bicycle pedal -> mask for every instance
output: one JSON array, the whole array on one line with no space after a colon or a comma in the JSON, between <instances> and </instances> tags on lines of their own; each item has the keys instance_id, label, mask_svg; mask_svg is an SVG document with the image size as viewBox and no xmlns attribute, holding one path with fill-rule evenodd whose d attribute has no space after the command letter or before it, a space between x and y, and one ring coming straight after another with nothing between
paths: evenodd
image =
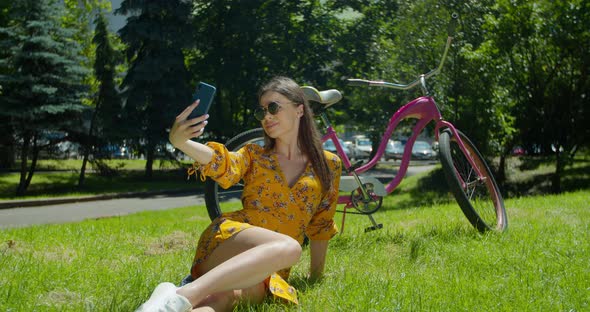
<instances>
[{"instance_id":1,"label":"bicycle pedal","mask_svg":"<svg viewBox=\"0 0 590 312\"><path fill-rule=\"evenodd\" d=\"M382 229L383 228L383 224L378 224L375 226L371 226L367 228L365 228L365 233L379 229Z\"/></svg>"}]
</instances>

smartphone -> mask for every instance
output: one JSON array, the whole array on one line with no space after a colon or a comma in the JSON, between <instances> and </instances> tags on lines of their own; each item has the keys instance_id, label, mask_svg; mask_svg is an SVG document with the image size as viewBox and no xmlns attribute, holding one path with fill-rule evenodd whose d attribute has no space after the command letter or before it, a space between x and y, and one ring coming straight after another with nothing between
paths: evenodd
<instances>
[{"instance_id":1,"label":"smartphone","mask_svg":"<svg viewBox=\"0 0 590 312\"><path fill-rule=\"evenodd\" d=\"M203 115L207 114L208 111L213 101L216 92L216 88L209 84L202 82L201 81L197 87L196 93L193 96L193 103L199 98L200 102L196 108L192 111L188 118L189 119L195 118Z\"/></svg>"}]
</instances>

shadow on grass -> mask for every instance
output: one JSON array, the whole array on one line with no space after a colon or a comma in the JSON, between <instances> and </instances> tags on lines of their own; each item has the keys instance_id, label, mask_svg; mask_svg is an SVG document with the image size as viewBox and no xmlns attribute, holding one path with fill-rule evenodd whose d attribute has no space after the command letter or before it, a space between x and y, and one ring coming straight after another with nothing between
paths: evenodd
<instances>
[{"instance_id":1,"label":"shadow on grass","mask_svg":"<svg viewBox=\"0 0 590 312\"><path fill-rule=\"evenodd\" d=\"M551 186L554 172L535 174L533 172L524 178L517 181L509 182L504 183L501 187L502 192L505 198L525 196L548 194L552 192ZM575 165L570 165L565 168L561 178L561 188L562 192L571 192L590 188L590 161L585 159L576 159ZM554 164L546 158L541 158L537 159L531 158L524 159L519 167L524 172L533 171L543 164L548 165Z\"/></svg>"},{"instance_id":2,"label":"shadow on grass","mask_svg":"<svg viewBox=\"0 0 590 312\"><path fill-rule=\"evenodd\" d=\"M322 279L316 280L309 280L305 274L292 274L289 278L289 284L291 285L299 291L304 292L315 288L322 285L321 284Z\"/></svg>"},{"instance_id":3,"label":"shadow on grass","mask_svg":"<svg viewBox=\"0 0 590 312\"><path fill-rule=\"evenodd\" d=\"M449 192L449 190L442 167L431 171L422 177L417 181L416 185L408 190L401 189L396 189L390 196L394 196L394 203L390 206L394 209L408 209L417 207L428 206L454 201L454 199ZM407 193L411 196L400 199L402 197L395 198L397 196L405 193Z\"/></svg>"},{"instance_id":4,"label":"shadow on grass","mask_svg":"<svg viewBox=\"0 0 590 312\"><path fill-rule=\"evenodd\" d=\"M77 186L79 174L73 172L45 173L40 172L35 174L32 182L27 191L26 197L46 196L53 197L66 196L70 194L78 194L97 195L111 193L144 192L170 190L195 190L203 187L202 182L196 182L194 178L187 182L185 170L159 170L154 172L151 179L145 177L143 171L121 171L118 176L110 177L106 177L91 173L86 175L85 185L82 188ZM18 180L0 179L0 198L15 198L14 196Z\"/></svg>"},{"instance_id":5,"label":"shadow on grass","mask_svg":"<svg viewBox=\"0 0 590 312\"><path fill-rule=\"evenodd\" d=\"M419 178L415 186L408 189L396 189L393 193L388 196L393 196L393 203L384 207L386 209L407 209L434 205L452 202L456 202L454 198L451 194L442 168L438 168ZM513 197L548 194L551 193L551 180L553 176L553 172L547 173L546 171L538 170L541 165L551 165L551 162L545 158L540 159L532 159L530 164L525 165L526 161L518 165L522 171L518 174L525 176L517 181L509 181L499 186L504 199ZM561 181L562 192L571 192L590 188L590 161L585 159L576 159L575 165L566 166ZM410 196L396 196L408 193Z\"/></svg>"}]
</instances>

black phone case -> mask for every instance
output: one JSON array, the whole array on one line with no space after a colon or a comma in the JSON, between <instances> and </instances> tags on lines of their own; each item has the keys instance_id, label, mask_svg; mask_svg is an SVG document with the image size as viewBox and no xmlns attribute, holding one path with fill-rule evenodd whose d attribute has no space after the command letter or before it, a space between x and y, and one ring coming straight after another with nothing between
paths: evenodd
<instances>
[{"instance_id":1,"label":"black phone case","mask_svg":"<svg viewBox=\"0 0 590 312\"><path fill-rule=\"evenodd\" d=\"M197 91L193 96L193 102L199 99L200 101L199 105L192 111L188 118L189 119L195 118L203 115L207 114L212 103L215 95L216 89L215 87L209 84L201 82L197 87Z\"/></svg>"}]
</instances>

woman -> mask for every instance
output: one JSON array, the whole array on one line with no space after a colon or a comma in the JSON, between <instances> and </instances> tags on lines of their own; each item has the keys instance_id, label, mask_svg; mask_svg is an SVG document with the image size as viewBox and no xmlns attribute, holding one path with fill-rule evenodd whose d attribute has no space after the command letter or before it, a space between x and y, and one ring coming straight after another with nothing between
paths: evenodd
<instances>
[{"instance_id":1,"label":"woman","mask_svg":"<svg viewBox=\"0 0 590 312\"><path fill-rule=\"evenodd\" d=\"M265 131L265 148L255 144L248 144L236 152L230 152L221 144L213 142L203 144L190 140L201 136L209 115L187 120L187 116L198 105L198 101L185 109L177 118L170 132L170 142L192 158L202 175L209 176L226 188L243 179L244 187L242 198L243 209L225 214L215 220L201 235L191 271L191 282L179 288L170 283L160 284L146 303L138 311L215 311L230 310L239 302L260 303L268 293L275 297L297 303L296 291L286 283L290 267L297 263L301 254L301 244L305 236L309 237L311 257L309 279L318 279L323 273L328 242L337 232L333 219L337 202L341 170L341 161L336 155L323 151L319 134L310 109L299 86L291 79L277 76L259 90L259 106L255 114Z\"/></svg>"}]
</instances>

